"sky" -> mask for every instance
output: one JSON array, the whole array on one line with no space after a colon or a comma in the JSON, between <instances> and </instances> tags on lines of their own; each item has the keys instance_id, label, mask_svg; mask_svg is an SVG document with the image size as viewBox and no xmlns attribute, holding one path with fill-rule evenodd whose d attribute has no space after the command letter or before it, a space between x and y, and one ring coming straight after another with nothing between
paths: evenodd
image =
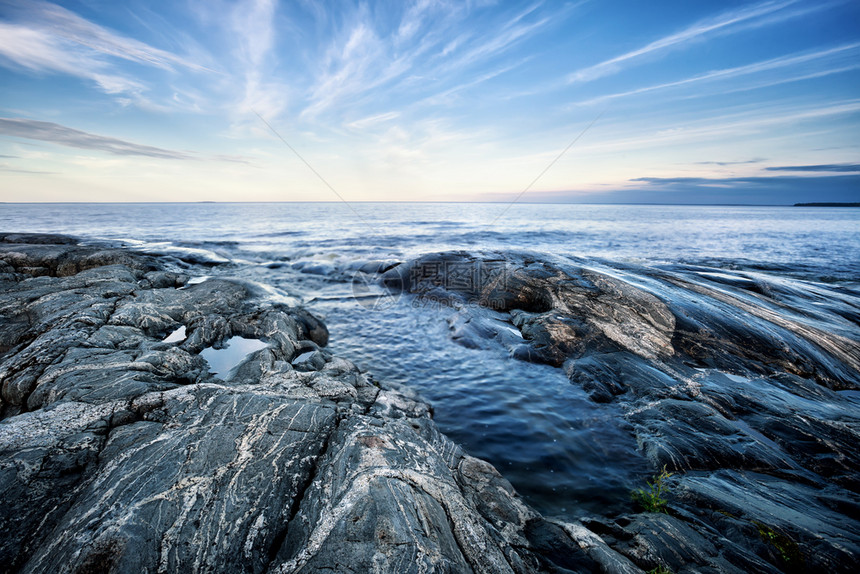
<instances>
[{"instance_id":1,"label":"sky","mask_svg":"<svg viewBox=\"0 0 860 574\"><path fill-rule=\"evenodd\" d=\"M369 2L292 0L181 0L160 2L97 0L61 2L0 0L0 202L196 201L486 201L780 204L823 201L860 201L860 3L855 0L675 1L607 0L516 2L426 0Z\"/></svg>"}]
</instances>

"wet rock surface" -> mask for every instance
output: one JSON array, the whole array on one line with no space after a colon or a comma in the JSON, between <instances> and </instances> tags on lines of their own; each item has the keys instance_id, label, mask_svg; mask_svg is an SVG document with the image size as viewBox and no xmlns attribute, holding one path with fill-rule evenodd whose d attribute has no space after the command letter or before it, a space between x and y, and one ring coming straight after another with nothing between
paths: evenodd
<instances>
[{"instance_id":1,"label":"wet rock surface","mask_svg":"<svg viewBox=\"0 0 860 574\"><path fill-rule=\"evenodd\" d=\"M0 571L5 572L459 572L639 572L659 550L614 550L587 525L547 521L524 503L492 465L469 456L435 428L428 405L404 389L388 388L324 349L329 335L323 323L302 309L257 298L244 282L227 278L189 281L194 267L168 268L163 260L108 246L80 245L72 238L46 235L0 234L0 493ZM223 346L234 336L267 343L217 378L199 353ZM643 354L660 353L668 316L656 314L648 330L655 338L642 344ZM712 484L689 482L685 492L711 501L730 496ZM835 486L832 505L851 503Z\"/></svg>"},{"instance_id":2,"label":"wet rock surface","mask_svg":"<svg viewBox=\"0 0 860 574\"><path fill-rule=\"evenodd\" d=\"M383 272L378 279L393 292L409 292L424 302L455 309L450 325L452 339L468 347L505 346L513 357L558 366L596 402L619 404L640 448L652 462L655 476L665 469L660 495L644 497L641 515L584 518L580 541L595 532L614 558L619 553L640 569L666 568L673 572L855 572L860 551L860 461L856 447L860 438L860 293L845 285L827 285L788 280L760 274L677 265L658 268L524 254L448 252L427 255ZM646 495L655 494L656 487L644 487Z\"/></svg>"}]
</instances>

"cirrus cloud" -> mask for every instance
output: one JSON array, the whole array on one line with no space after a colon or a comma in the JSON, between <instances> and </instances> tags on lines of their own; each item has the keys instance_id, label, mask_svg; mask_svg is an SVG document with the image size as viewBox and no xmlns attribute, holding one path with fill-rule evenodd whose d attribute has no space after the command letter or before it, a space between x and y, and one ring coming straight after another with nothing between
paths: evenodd
<instances>
[{"instance_id":1,"label":"cirrus cloud","mask_svg":"<svg viewBox=\"0 0 860 574\"><path fill-rule=\"evenodd\" d=\"M189 154L157 147L139 144L116 138L94 134L50 122L18 118L0 118L0 134L8 136L45 141L59 145L82 149L95 150L121 156L142 156L160 159L186 160L195 158Z\"/></svg>"}]
</instances>

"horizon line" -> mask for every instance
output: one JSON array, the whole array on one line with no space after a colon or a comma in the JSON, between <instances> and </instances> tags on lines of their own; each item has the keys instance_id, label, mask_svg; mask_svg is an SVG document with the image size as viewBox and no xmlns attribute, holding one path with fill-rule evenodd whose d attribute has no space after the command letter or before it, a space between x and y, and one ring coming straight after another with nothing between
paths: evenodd
<instances>
[{"instance_id":1,"label":"horizon line","mask_svg":"<svg viewBox=\"0 0 860 574\"><path fill-rule=\"evenodd\" d=\"M779 204L765 203L668 203L646 202L566 202L526 201L511 202L505 201L428 200L353 200L345 203L350 204L402 204L406 203L423 204L480 204L539 205L589 205L612 206L674 206L773 207L794 207L817 202L799 202ZM195 205L220 204L343 204L338 200L282 200L260 201L230 201L201 200L197 201L32 201L28 202L0 201L0 205ZM831 203L848 204L853 202L827 202Z\"/></svg>"}]
</instances>

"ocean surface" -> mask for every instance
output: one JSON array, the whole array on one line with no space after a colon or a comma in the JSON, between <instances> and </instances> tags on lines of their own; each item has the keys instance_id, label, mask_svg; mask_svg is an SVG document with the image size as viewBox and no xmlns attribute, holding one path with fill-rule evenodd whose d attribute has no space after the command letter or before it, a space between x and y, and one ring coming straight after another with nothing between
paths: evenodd
<instances>
[{"instance_id":1,"label":"ocean surface","mask_svg":"<svg viewBox=\"0 0 860 574\"><path fill-rule=\"evenodd\" d=\"M279 300L303 304L326 321L330 331L330 350L353 361L376 379L409 386L432 404L440 428L474 455L492 462L526 499L546 514L568 516L592 510L605 514L630 508L629 492L653 472L615 406L594 403L557 368L512 360L502 348L469 349L452 342L448 322L453 310L426 305L409 296L387 297L379 287L355 280L357 271L372 262L392 263L437 250L528 251L549 256L583 258L599 264L636 264L655 267L686 265L762 274L803 285L820 284L860 289L860 209L779 207L564 205L525 204L363 203L299 203L247 204L200 203L194 204L0 204L0 231L65 233L89 240L111 240L145 252L169 256L178 267L193 264L196 273L237 275L261 284L261 293Z\"/></svg>"}]
</instances>

